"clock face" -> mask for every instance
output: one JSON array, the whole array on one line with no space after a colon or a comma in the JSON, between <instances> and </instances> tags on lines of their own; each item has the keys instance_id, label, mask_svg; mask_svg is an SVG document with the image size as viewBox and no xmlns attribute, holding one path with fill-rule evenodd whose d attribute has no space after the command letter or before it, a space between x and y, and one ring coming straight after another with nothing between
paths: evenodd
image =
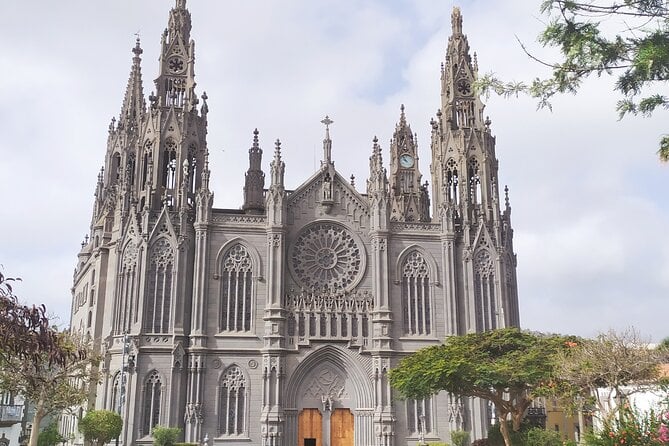
<instances>
[{"instance_id":1,"label":"clock face","mask_svg":"<svg viewBox=\"0 0 669 446\"><path fill-rule=\"evenodd\" d=\"M409 154L404 154L400 156L399 160L401 167L408 168L409 168L413 167L414 163L414 158Z\"/></svg>"},{"instance_id":2,"label":"clock face","mask_svg":"<svg viewBox=\"0 0 669 446\"><path fill-rule=\"evenodd\" d=\"M184 67L184 62L182 58L177 56L173 56L168 59L168 69L173 73L179 73L183 71Z\"/></svg>"}]
</instances>

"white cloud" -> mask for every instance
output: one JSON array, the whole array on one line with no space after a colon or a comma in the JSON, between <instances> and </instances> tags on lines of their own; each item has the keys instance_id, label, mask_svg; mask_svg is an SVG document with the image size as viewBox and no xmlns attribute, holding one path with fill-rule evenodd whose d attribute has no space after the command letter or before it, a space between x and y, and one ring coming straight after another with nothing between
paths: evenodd
<instances>
[{"instance_id":1,"label":"white cloud","mask_svg":"<svg viewBox=\"0 0 669 446\"><path fill-rule=\"evenodd\" d=\"M429 181L429 120L439 104L439 71L450 30L451 5L435 0L416 2L356 1L290 2L189 0L196 50L198 91L209 93L209 145L217 207L239 207L252 130L258 126L267 167L277 136L283 143L288 186L295 187L312 173L321 155L322 119L326 113L333 117L334 160L343 175L355 174L359 190L364 188L372 137L377 134L385 151L403 102L421 148L420 169ZM577 95L555 98L553 112L535 110L536 104L529 99L505 100L493 97L487 101L500 162L500 180L511 187L523 324L534 329L589 334L612 327L635 325L658 340L666 335L664 323L654 315L669 293L668 207L666 197L667 167L659 164L654 153L658 137L667 128L662 115L648 120L629 118L619 122L614 110L617 97L607 80L588 81ZM167 23L168 6L164 0L97 2L78 0L54 3L30 0L0 5L0 39L11 43L0 58L0 66L6 67L0 87L0 189L3 193L0 258L6 273L24 276L19 292L27 298L43 302L68 321L71 275L80 241L88 230L96 175L103 160L109 119L118 114L129 70L135 31L142 35L144 93L150 93L156 72L160 34ZM533 42L541 27L537 0L463 2L464 27L483 72L494 71L504 78L531 78L542 70L523 55L515 35L541 54L547 54Z\"/></svg>"}]
</instances>

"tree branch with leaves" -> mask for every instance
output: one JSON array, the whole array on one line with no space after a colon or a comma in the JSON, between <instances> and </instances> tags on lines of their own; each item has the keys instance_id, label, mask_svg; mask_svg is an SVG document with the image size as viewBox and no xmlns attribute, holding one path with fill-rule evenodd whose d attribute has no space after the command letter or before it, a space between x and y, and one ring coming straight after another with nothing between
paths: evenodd
<instances>
[{"instance_id":1,"label":"tree branch with leaves","mask_svg":"<svg viewBox=\"0 0 669 446\"><path fill-rule=\"evenodd\" d=\"M491 91L506 97L524 93L539 100L539 108L551 107L550 102L554 95L564 93L577 93L584 80L592 75L598 76L609 75L616 77L615 90L623 95L617 104L617 110L621 119L628 114L650 116L658 109L669 109L669 97L661 93L669 80L669 4L664 0L543 0L539 11L549 17L549 23L537 39L544 47L554 47L560 51L560 59L554 62L546 61L537 57L521 42L522 49L530 58L551 69L552 75L545 79L537 78L530 82L507 82L500 80L493 72L482 76L476 84L485 95ZM661 160L669 162L669 135L661 135L658 153ZM618 28L609 32L616 24Z\"/></svg>"}]
</instances>

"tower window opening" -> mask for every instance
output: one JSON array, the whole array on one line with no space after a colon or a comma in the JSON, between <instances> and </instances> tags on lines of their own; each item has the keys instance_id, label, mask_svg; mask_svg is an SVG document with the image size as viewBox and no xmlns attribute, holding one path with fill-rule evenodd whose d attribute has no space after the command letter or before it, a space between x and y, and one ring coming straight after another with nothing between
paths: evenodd
<instances>
[{"instance_id":1,"label":"tower window opening","mask_svg":"<svg viewBox=\"0 0 669 446\"><path fill-rule=\"evenodd\" d=\"M176 151L176 143L172 139L168 139L165 144L164 157L164 162L162 184L167 190L174 190L176 183L177 166Z\"/></svg>"},{"instance_id":2,"label":"tower window opening","mask_svg":"<svg viewBox=\"0 0 669 446\"><path fill-rule=\"evenodd\" d=\"M468 171L469 193L470 197L470 201L475 204L481 204L482 199L481 192L481 184L480 177L479 164L475 157L469 160Z\"/></svg>"},{"instance_id":3,"label":"tower window opening","mask_svg":"<svg viewBox=\"0 0 669 446\"><path fill-rule=\"evenodd\" d=\"M112 182L118 182L120 178L121 172L120 173L121 161L121 157L119 153L115 153L112 158L112 163L111 178Z\"/></svg>"},{"instance_id":4,"label":"tower window opening","mask_svg":"<svg viewBox=\"0 0 669 446\"><path fill-rule=\"evenodd\" d=\"M195 155L191 155L189 165L189 192L194 195L196 191L198 170L197 159Z\"/></svg>"},{"instance_id":5,"label":"tower window opening","mask_svg":"<svg viewBox=\"0 0 669 446\"><path fill-rule=\"evenodd\" d=\"M133 153L129 155L126 168L127 168L126 176L129 177L129 181L131 186L134 186L135 182L135 172L136 162L134 153Z\"/></svg>"},{"instance_id":6,"label":"tower window opening","mask_svg":"<svg viewBox=\"0 0 669 446\"><path fill-rule=\"evenodd\" d=\"M447 197L448 201L452 203L457 205L459 203L458 184L458 172L457 167L455 162L452 158L448 160L445 172L446 176L445 180L447 192Z\"/></svg>"}]
</instances>

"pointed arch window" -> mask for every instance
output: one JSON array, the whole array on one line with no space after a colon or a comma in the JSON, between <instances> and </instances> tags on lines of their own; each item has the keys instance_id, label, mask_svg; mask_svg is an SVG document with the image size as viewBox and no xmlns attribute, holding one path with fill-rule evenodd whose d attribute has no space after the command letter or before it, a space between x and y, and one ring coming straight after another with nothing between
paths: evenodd
<instances>
[{"instance_id":1,"label":"pointed arch window","mask_svg":"<svg viewBox=\"0 0 669 446\"><path fill-rule=\"evenodd\" d=\"M118 153L114 153L112 160L111 181L114 183L119 181L120 180L121 170L121 155Z\"/></svg>"},{"instance_id":2,"label":"pointed arch window","mask_svg":"<svg viewBox=\"0 0 669 446\"><path fill-rule=\"evenodd\" d=\"M189 163L188 167L189 189L188 189L191 194L195 194L198 182L199 168L196 155L197 149L195 145L191 145L189 148L189 153L188 157Z\"/></svg>"},{"instance_id":3,"label":"pointed arch window","mask_svg":"<svg viewBox=\"0 0 669 446\"><path fill-rule=\"evenodd\" d=\"M172 302L173 288L173 277L174 251L168 240L164 238L160 238L151 246L147 279L146 305L144 315L144 329L151 333L168 333L170 328L170 318Z\"/></svg>"},{"instance_id":4,"label":"pointed arch window","mask_svg":"<svg viewBox=\"0 0 669 446\"><path fill-rule=\"evenodd\" d=\"M427 435L431 433L433 428L433 422L432 397L418 400L407 399L406 402L407 430L410 436L420 436L420 434Z\"/></svg>"},{"instance_id":5,"label":"pointed arch window","mask_svg":"<svg viewBox=\"0 0 669 446\"><path fill-rule=\"evenodd\" d=\"M174 189L176 184L177 164L177 146L175 142L172 138L168 138L165 143L164 150L164 160L162 181L162 185L167 189Z\"/></svg>"},{"instance_id":6,"label":"pointed arch window","mask_svg":"<svg viewBox=\"0 0 669 446\"><path fill-rule=\"evenodd\" d=\"M248 388L246 379L241 369L238 366L234 365L225 370L219 382L218 426L219 436L239 436L246 435L247 431L247 393Z\"/></svg>"},{"instance_id":7,"label":"pointed arch window","mask_svg":"<svg viewBox=\"0 0 669 446\"><path fill-rule=\"evenodd\" d=\"M496 316L498 311L497 307L495 291L495 277L493 260L490 252L486 249L481 249L474 255L474 294L475 300L477 331L494 329L497 328Z\"/></svg>"},{"instance_id":8,"label":"pointed arch window","mask_svg":"<svg viewBox=\"0 0 669 446\"><path fill-rule=\"evenodd\" d=\"M219 322L221 332L245 332L251 330L252 315L253 277L253 264L252 259L246 247L238 243L226 252L221 265L222 270L220 275L221 281L220 315Z\"/></svg>"},{"instance_id":9,"label":"pointed arch window","mask_svg":"<svg viewBox=\"0 0 669 446\"><path fill-rule=\"evenodd\" d=\"M472 157L468 163L468 179L469 193L470 201L475 204L481 204L481 188L480 171L479 164L476 158Z\"/></svg>"},{"instance_id":10,"label":"pointed arch window","mask_svg":"<svg viewBox=\"0 0 669 446\"><path fill-rule=\"evenodd\" d=\"M402 276L401 280L402 294L403 322L404 333L408 335L426 335L431 333L430 276L429 266L424 257L418 251L412 251L405 259L402 268Z\"/></svg>"},{"instance_id":11,"label":"pointed arch window","mask_svg":"<svg viewBox=\"0 0 669 446\"><path fill-rule=\"evenodd\" d=\"M134 241L130 241L124 248L116 285L116 305L114 323L114 330L117 335L130 330L132 323L136 322L137 315L133 312L134 302L137 298L137 291L139 284L139 275L137 266L138 252L138 248Z\"/></svg>"},{"instance_id":12,"label":"pointed arch window","mask_svg":"<svg viewBox=\"0 0 669 446\"><path fill-rule=\"evenodd\" d=\"M157 371L154 370L148 377L144 384L143 395L144 399L143 403L143 412L142 435L150 435L153 428L160 423L161 405L161 400L163 389L161 379Z\"/></svg>"},{"instance_id":13,"label":"pointed arch window","mask_svg":"<svg viewBox=\"0 0 669 446\"><path fill-rule=\"evenodd\" d=\"M117 372L114 376L112 381L111 396L109 402L109 410L116 412L120 414L121 412L121 372Z\"/></svg>"},{"instance_id":14,"label":"pointed arch window","mask_svg":"<svg viewBox=\"0 0 669 446\"><path fill-rule=\"evenodd\" d=\"M447 161L445 175L446 175L445 182L447 190L447 197L448 201L453 203L457 205L459 203L458 182L458 174L457 165L454 159L452 157Z\"/></svg>"}]
</instances>

